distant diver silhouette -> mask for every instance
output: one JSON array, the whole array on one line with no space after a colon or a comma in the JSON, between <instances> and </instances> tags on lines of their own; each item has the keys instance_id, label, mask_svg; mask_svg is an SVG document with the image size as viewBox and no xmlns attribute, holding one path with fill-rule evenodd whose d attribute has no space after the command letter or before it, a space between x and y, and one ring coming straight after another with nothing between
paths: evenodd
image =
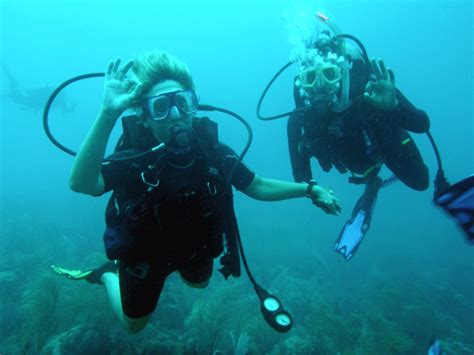
<instances>
[{"instance_id":1,"label":"distant diver silhouette","mask_svg":"<svg viewBox=\"0 0 474 355\"><path fill-rule=\"evenodd\" d=\"M17 81L8 69L6 65L2 61L1 65L4 73L7 79L6 82L10 92L1 94L2 99L6 99L11 101L22 109L27 110L32 110L35 112L42 110L47 100L54 88L54 86L45 85L32 87L21 87ZM64 112L73 112L75 105L68 103L64 95L62 95L55 101L55 107L60 108Z\"/></svg>"}]
</instances>

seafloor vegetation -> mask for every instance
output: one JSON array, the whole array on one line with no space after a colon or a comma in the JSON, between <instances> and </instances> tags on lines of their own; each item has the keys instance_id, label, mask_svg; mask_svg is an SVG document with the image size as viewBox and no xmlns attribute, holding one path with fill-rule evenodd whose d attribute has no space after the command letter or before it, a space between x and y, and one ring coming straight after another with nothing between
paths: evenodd
<instances>
[{"instance_id":1,"label":"seafloor vegetation","mask_svg":"<svg viewBox=\"0 0 474 355\"><path fill-rule=\"evenodd\" d=\"M306 248L308 254L287 265L268 257L253 257L254 271L264 286L281 297L286 307L293 315L296 324L289 334L279 334L268 327L260 315L258 302L246 277L225 281L217 272L206 290L188 289L174 274L169 278L150 325L138 335L128 335L114 317L102 287L78 281L69 281L53 274L48 267L53 264L79 268L97 265L103 261L101 245L96 238L57 230L27 214L19 216L3 216L0 261L0 354L245 354L424 354L432 336L437 334L448 354L471 354L474 350L474 310L472 278L462 278L451 264L420 272L407 266L381 269L380 265L370 266L354 262L350 273L345 263L329 254L315 252L314 245ZM472 263L461 264L457 261L458 268L472 274ZM457 281L450 283L445 281L453 278Z\"/></svg>"}]
</instances>

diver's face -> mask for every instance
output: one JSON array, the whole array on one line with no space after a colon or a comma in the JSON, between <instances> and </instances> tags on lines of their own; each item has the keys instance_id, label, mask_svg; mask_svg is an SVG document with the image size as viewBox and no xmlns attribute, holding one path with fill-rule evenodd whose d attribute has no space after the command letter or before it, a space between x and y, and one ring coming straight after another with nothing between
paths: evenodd
<instances>
[{"instance_id":1,"label":"diver's face","mask_svg":"<svg viewBox=\"0 0 474 355\"><path fill-rule=\"evenodd\" d=\"M300 73L300 80L302 88L307 92L308 96L314 99L325 96L335 95L339 89L341 78L341 70L339 66L328 61L325 61L312 67L308 68Z\"/></svg>"},{"instance_id":2,"label":"diver's face","mask_svg":"<svg viewBox=\"0 0 474 355\"><path fill-rule=\"evenodd\" d=\"M152 99L156 101L150 104L161 105L163 104L155 100L158 98L164 98L169 99L164 101L168 102L168 107L157 107L156 110L165 109L164 113L160 116L153 116L152 110L145 110L146 124L152 131L155 138L158 142L166 142L170 137L170 129L176 125L180 125L190 129L192 125L192 119L195 113L195 112L187 114L185 113L176 106L176 99L174 95L177 92L181 92L185 90L181 84L173 80L164 80L154 85L150 90L145 97L148 105Z\"/></svg>"}]
</instances>

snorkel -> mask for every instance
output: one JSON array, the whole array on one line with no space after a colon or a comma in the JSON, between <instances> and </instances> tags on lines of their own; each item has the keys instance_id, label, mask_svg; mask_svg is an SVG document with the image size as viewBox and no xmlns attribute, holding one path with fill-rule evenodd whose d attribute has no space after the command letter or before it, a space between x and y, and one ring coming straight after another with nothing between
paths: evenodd
<instances>
[{"instance_id":1,"label":"snorkel","mask_svg":"<svg viewBox=\"0 0 474 355\"><path fill-rule=\"evenodd\" d=\"M333 107L333 111L337 112L341 112L348 108L351 104L349 99L350 79L350 70L352 66L347 59L346 42L342 33L340 29L334 21L325 15L321 12L317 12L316 17L323 23L332 31L334 35L334 39L339 50L340 55L346 59L339 62L342 72L341 81L340 96L338 101Z\"/></svg>"}]
</instances>

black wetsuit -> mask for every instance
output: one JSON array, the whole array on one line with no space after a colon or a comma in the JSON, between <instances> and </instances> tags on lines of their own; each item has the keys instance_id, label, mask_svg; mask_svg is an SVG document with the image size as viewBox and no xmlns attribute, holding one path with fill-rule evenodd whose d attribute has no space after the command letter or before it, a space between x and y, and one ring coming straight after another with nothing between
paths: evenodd
<instances>
[{"instance_id":1,"label":"black wetsuit","mask_svg":"<svg viewBox=\"0 0 474 355\"><path fill-rule=\"evenodd\" d=\"M105 184L105 192L114 190L108 206L106 216L107 227L105 240L110 240L123 232L127 244L123 246L120 255L110 255L108 247L114 246L106 241L106 250L110 259L119 259L119 278L123 311L129 318L139 318L151 313L155 308L167 276L177 270L185 280L191 283L203 283L211 277L213 266L213 259L222 252L222 239L225 228L223 224L227 219L222 212L225 208L220 191L237 158L235 151L219 141L211 151L205 151L200 145L194 144L194 163L189 167L184 168L176 167L171 161L165 164L157 162L157 158L152 156L140 161L114 161L103 166L102 171ZM238 163L230 183L239 191L247 188L256 175L242 163ZM145 181L159 185L149 192ZM120 151L116 155L128 155L127 151ZM142 200L145 192L146 200Z\"/></svg>"},{"instance_id":2,"label":"black wetsuit","mask_svg":"<svg viewBox=\"0 0 474 355\"><path fill-rule=\"evenodd\" d=\"M378 110L364 100L363 95L368 76L366 69L360 61L355 61L351 73L350 98L352 105L346 110L339 113L329 110L324 115L319 115L314 107L290 116L287 127L289 150L294 179L298 182L311 180L312 176L310 158L315 157L324 171L329 171L334 165L341 174L349 171L355 174L366 174L370 169L383 163L406 185L416 190L425 190L429 184L428 170L424 163L417 147L407 131L423 134L429 130L429 118L425 112L416 108L397 89L398 107L391 112ZM299 93L299 89L295 85L294 94L296 107L304 107L304 102Z\"/></svg>"}]
</instances>

